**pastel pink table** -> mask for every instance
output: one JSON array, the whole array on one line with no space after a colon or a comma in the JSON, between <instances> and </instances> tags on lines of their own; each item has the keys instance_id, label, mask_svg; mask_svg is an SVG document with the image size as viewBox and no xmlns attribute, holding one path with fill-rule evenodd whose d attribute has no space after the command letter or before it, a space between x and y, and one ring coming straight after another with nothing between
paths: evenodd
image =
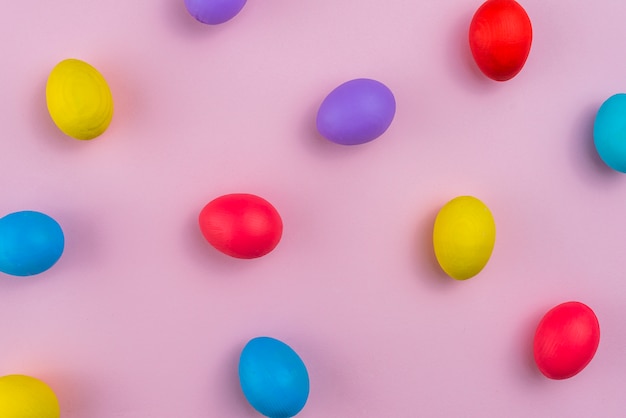
<instances>
[{"instance_id":1,"label":"pastel pink table","mask_svg":"<svg viewBox=\"0 0 626 418\"><path fill-rule=\"evenodd\" d=\"M534 41L526 66L513 80L499 84L484 77L473 63L467 43L468 23L481 1L251 0L237 17L220 27L203 26L187 14L182 0L6 2L0 17L4 35L0 73L0 159L2 169L0 214L27 209L46 212L63 224L67 241L65 255L49 272L27 279L0 276L0 374L27 373L48 382L59 395L63 418L149 418L258 417L240 393L236 371L239 352L249 338L267 334L290 344L302 357L311 372L311 394L301 418L528 417L617 417L625 410L626 348L624 259L626 220L626 177L605 168L593 149L592 128L595 111L608 96L626 89L626 60L623 56L625 2L616 0L556 2L522 1L533 23ZM89 143L61 135L46 112L44 92L47 73L60 59L81 58L98 68L109 82L117 106L109 131ZM284 238L266 258L235 261L206 244L197 226L198 213L211 198L234 192L254 193L272 202L284 220ZM481 274L465 283L443 276L434 259L430 235L436 212L445 202L462 193L474 195L491 207L498 230L493 258ZM385 135L361 147L343 147L324 140L315 131L315 112L326 94L340 83L361 76L383 81L396 95L398 113ZM531 361L532 337L537 322L550 307L568 300L581 300L597 313L603 336L592 364L571 380L556 382L544 378Z\"/></svg>"}]
</instances>

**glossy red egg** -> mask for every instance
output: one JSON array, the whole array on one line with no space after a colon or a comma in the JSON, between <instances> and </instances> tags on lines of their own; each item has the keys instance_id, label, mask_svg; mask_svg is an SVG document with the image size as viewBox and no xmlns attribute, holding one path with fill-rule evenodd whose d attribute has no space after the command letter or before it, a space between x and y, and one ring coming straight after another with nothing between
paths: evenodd
<instances>
[{"instance_id":1,"label":"glossy red egg","mask_svg":"<svg viewBox=\"0 0 626 418\"><path fill-rule=\"evenodd\" d=\"M218 197L207 204L202 210L199 216L199 223L202 234L213 247L226 254L236 258L249 259L260 257L266 255L276 247L282 237L283 224L280 216L276 209L265 199L251 194L229 194Z\"/></svg>"},{"instance_id":2,"label":"glossy red egg","mask_svg":"<svg viewBox=\"0 0 626 418\"><path fill-rule=\"evenodd\" d=\"M469 40L471 51L475 61L482 72L488 77L497 81L505 81L511 79L520 72L526 61L530 51L532 40L532 28L530 20L524 8L514 0L487 0L475 13L471 22L469 32Z\"/></svg>"},{"instance_id":3,"label":"glossy red egg","mask_svg":"<svg viewBox=\"0 0 626 418\"><path fill-rule=\"evenodd\" d=\"M596 316L592 310L584 304L579 302L566 302L555 307L546 313L538 325L534 339L534 357L539 370L547 377L553 379L567 379L577 374L587 366L594 356L598 348L600 336L599 324Z\"/></svg>"}]
</instances>

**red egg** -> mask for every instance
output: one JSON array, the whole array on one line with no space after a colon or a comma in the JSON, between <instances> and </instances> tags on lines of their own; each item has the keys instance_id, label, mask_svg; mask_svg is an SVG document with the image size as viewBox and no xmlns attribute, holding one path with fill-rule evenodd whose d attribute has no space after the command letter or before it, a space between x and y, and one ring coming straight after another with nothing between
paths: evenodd
<instances>
[{"instance_id":1,"label":"red egg","mask_svg":"<svg viewBox=\"0 0 626 418\"><path fill-rule=\"evenodd\" d=\"M546 377L559 380L569 378L577 374L587 366L594 356L599 345L600 333L599 325L596 315L588 306L579 302L566 302L555 307L546 313L538 325L534 339L534 358L539 369Z\"/></svg>"},{"instance_id":2,"label":"red egg","mask_svg":"<svg viewBox=\"0 0 626 418\"><path fill-rule=\"evenodd\" d=\"M281 239L283 227L281 217L275 208L266 200L251 194L228 194L217 198L207 204L202 210L199 216L199 223L202 234L210 244L220 251L233 257L245 259L250 259L264 256L273 250Z\"/></svg>"},{"instance_id":3,"label":"red egg","mask_svg":"<svg viewBox=\"0 0 626 418\"><path fill-rule=\"evenodd\" d=\"M532 39L532 29L530 20L526 12L520 4L513 0L487 0L475 13L471 22L469 32L469 40L471 51L475 61L482 72L488 77L497 81L507 81L519 73L526 61L530 51Z\"/></svg>"}]
</instances>

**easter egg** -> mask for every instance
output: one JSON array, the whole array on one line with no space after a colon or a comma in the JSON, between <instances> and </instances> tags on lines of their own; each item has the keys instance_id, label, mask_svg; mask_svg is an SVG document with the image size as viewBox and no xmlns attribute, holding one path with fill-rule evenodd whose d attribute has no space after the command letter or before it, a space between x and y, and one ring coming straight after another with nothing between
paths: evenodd
<instances>
[{"instance_id":1,"label":"easter egg","mask_svg":"<svg viewBox=\"0 0 626 418\"><path fill-rule=\"evenodd\" d=\"M592 310L584 304L579 302L566 302L555 307L548 311L541 320L535 332L533 347L534 359L539 369L546 377L559 380L569 378L579 373L590 363L596 352L599 344L600 334L599 324L596 316Z\"/></svg>"},{"instance_id":2,"label":"easter egg","mask_svg":"<svg viewBox=\"0 0 626 418\"><path fill-rule=\"evenodd\" d=\"M435 255L439 264L446 274L455 279L460 280L468 279L479 273L485 266L490 258L494 247L496 231L493 217L488 207L477 198L470 196L461 196L453 199L444 205L438 213L435 220L433 232L433 242Z\"/></svg>"},{"instance_id":3,"label":"easter egg","mask_svg":"<svg viewBox=\"0 0 626 418\"><path fill-rule=\"evenodd\" d=\"M60 412L59 404L56 396L50 387L43 382L35 378L22 375L7 375L0 378L0 416L3 418L60 418Z\"/></svg>"},{"instance_id":4,"label":"easter egg","mask_svg":"<svg viewBox=\"0 0 626 418\"><path fill-rule=\"evenodd\" d=\"M247 0L185 0L185 5L189 13L200 22L207 24L214 25L223 23L231 19L237 15L245 5Z\"/></svg>"},{"instance_id":5,"label":"easter egg","mask_svg":"<svg viewBox=\"0 0 626 418\"><path fill-rule=\"evenodd\" d=\"M260 257L266 255L276 247L282 236L283 226L281 218L278 212L269 202L262 198L251 194L229 194L218 197L207 204L202 210L199 217L200 228L203 235L208 242L219 251L236 258L249 259Z\"/></svg>"},{"instance_id":6,"label":"easter egg","mask_svg":"<svg viewBox=\"0 0 626 418\"><path fill-rule=\"evenodd\" d=\"M113 113L113 100L111 92L105 79L95 68L83 61L75 59L66 59L57 64L51 72L48 78L46 88L46 97L49 114L59 129L67 135L80 140L89 140L101 135L108 127L112 119Z\"/></svg>"},{"instance_id":7,"label":"easter egg","mask_svg":"<svg viewBox=\"0 0 626 418\"><path fill-rule=\"evenodd\" d=\"M626 173L626 94L620 93L612 96L605 101L599 109L595 117L593 133L595 146L598 153L604 163L614 170L624 173Z\"/></svg>"},{"instance_id":8,"label":"easter egg","mask_svg":"<svg viewBox=\"0 0 626 418\"><path fill-rule=\"evenodd\" d=\"M317 129L322 136L335 143L343 145L354 145L366 143L375 139L382 135L390 126L394 117L396 109L396 104L394 96L390 89L379 81L368 79L355 79L342 84L329 93L320 106L317 115Z\"/></svg>"},{"instance_id":9,"label":"easter egg","mask_svg":"<svg viewBox=\"0 0 626 418\"><path fill-rule=\"evenodd\" d=\"M309 393L309 376L305 365L296 352L286 344L276 339L268 337L258 337L249 341L241 352L239 363L239 377L242 390L249 403L261 414L273 418L287 418L295 416L306 404Z\"/></svg>"},{"instance_id":10,"label":"easter egg","mask_svg":"<svg viewBox=\"0 0 626 418\"><path fill-rule=\"evenodd\" d=\"M54 265L62 255L64 248L64 235L60 226L54 219L47 215L36 211L19 211L0 218L0 271L7 274L18 276L28 276L42 273Z\"/></svg>"},{"instance_id":11,"label":"easter egg","mask_svg":"<svg viewBox=\"0 0 626 418\"><path fill-rule=\"evenodd\" d=\"M530 51L532 40L532 29L531 22L524 8L514 0L487 0L475 13L470 24L469 35L469 42L472 55L480 70L488 77L497 81L505 81L511 79L520 72L526 61Z\"/></svg>"}]
</instances>

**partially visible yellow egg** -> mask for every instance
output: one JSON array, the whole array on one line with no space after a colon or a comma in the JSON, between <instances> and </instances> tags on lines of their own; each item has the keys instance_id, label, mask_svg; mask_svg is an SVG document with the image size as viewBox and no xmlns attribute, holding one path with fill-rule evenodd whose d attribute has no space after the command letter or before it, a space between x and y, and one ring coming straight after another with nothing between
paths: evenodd
<instances>
[{"instance_id":1,"label":"partially visible yellow egg","mask_svg":"<svg viewBox=\"0 0 626 418\"><path fill-rule=\"evenodd\" d=\"M113 114L113 98L109 87L105 79L94 67L83 61L75 59L66 59L57 64L50 73L46 87L46 97L48 109L51 117L59 129L66 134L77 139L86 140L92 139L100 135L109 127Z\"/></svg>"},{"instance_id":2,"label":"partially visible yellow egg","mask_svg":"<svg viewBox=\"0 0 626 418\"><path fill-rule=\"evenodd\" d=\"M471 196L460 196L449 201L439 212L434 223L433 238L434 251L441 268L451 277L458 280L468 279L476 275L484 268L491 256L495 243L496 230L494 218L488 207L480 200Z\"/></svg>"},{"instance_id":3,"label":"partially visible yellow egg","mask_svg":"<svg viewBox=\"0 0 626 418\"><path fill-rule=\"evenodd\" d=\"M59 418L60 414L60 410L57 398L53 391L44 382L32 377L21 375L7 375L0 378L0 417L5 418Z\"/></svg>"}]
</instances>

